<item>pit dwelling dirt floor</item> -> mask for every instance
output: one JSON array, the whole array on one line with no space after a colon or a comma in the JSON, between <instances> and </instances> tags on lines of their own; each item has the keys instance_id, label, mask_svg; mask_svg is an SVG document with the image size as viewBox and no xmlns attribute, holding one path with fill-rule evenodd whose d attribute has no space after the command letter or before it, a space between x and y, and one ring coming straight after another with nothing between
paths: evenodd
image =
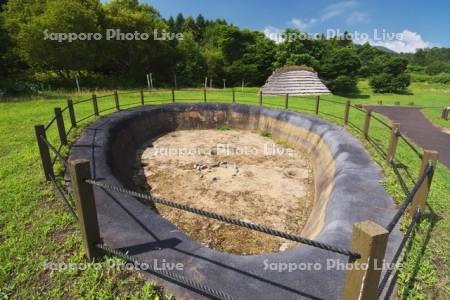
<instances>
[{"instance_id":1,"label":"pit dwelling dirt floor","mask_svg":"<svg viewBox=\"0 0 450 300\"><path fill-rule=\"evenodd\" d=\"M143 168L139 173L145 177L152 195L243 220L299 235L310 214L314 197L313 169L307 154L293 149L284 141L273 141L268 132L254 132L233 130L222 128L215 130L187 130L171 132L147 143L145 148L137 154ZM296 243L189 213L158 205L158 212L192 238L206 246L217 250L240 255L251 255L282 251L297 246Z\"/></svg>"}]
</instances>

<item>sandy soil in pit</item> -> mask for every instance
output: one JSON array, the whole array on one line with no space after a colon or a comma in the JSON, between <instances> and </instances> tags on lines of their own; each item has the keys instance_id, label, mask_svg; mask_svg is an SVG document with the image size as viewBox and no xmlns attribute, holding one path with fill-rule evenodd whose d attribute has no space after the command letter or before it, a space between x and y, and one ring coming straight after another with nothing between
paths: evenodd
<instances>
[{"instance_id":1,"label":"sandy soil in pit","mask_svg":"<svg viewBox=\"0 0 450 300\"><path fill-rule=\"evenodd\" d=\"M252 132L229 130L191 130L173 132L149 142L149 146L138 154L144 167L143 172L153 195L244 220L292 233L299 234L311 211L314 194L313 175L310 161L305 154L291 148L280 140L277 144L270 138ZM230 253L246 255L283 251L291 247L296 247L296 243L267 235L174 209L156 205L160 214L194 239L209 247Z\"/></svg>"}]
</instances>

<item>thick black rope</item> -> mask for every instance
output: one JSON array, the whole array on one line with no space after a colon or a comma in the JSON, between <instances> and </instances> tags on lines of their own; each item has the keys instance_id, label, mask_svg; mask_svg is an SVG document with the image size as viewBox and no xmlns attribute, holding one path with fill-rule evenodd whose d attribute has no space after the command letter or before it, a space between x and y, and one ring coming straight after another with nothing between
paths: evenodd
<instances>
[{"instance_id":1,"label":"thick black rope","mask_svg":"<svg viewBox=\"0 0 450 300\"><path fill-rule=\"evenodd\" d=\"M365 113L367 111L363 109L354 105L351 105L349 106L355 109Z\"/></svg>"},{"instance_id":2,"label":"thick black rope","mask_svg":"<svg viewBox=\"0 0 450 300\"><path fill-rule=\"evenodd\" d=\"M49 148L61 161L66 167L68 166L68 162L67 161L59 152L45 137L41 135L40 138L46 143Z\"/></svg>"},{"instance_id":3,"label":"thick black rope","mask_svg":"<svg viewBox=\"0 0 450 300\"><path fill-rule=\"evenodd\" d=\"M89 99L78 100L80 101L75 101L74 100L73 105L75 105L83 103L90 101L92 101L92 98L87 98Z\"/></svg>"},{"instance_id":4,"label":"thick black rope","mask_svg":"<svg viewBox=\"0 0 450 300\"><path fill-rule=\"evenodd\" d=\"M139 267L145 265L145 269L150 270L150 272L163 276L181 283L194 288L215 297L222 299L234 299L233 297L219 290L216 290L192 280L187 279L180 275L170 271L164 270L157 270L153 268L151 264L145 264L130 256L128 254L100 243L95 245L98 248L108 253L121 258L129 262L134 264Z\"/></svg>"},{"instance_id":5,"label":"thick black rope","mask_svg":"<svg viewBox=\"0 0 450 300\"><path fill-rule=\"evenodd\" d=\"M393 232L392 231L404 213L422 184L425 180L433 171L433 166L430 162L426 168L422 175L416 183L415 185L402 204L396 214L386 228L389 232Z\"/></svg>"},{"instance_id":6,"label":"thick black rope","mask_svg":"<svg viewBox=\"0 0 450 300\"><path fill-rule=\"evenodd\" d=\"M422 159L422 155L416 147L405 137L399 132L398 135L416 154L420 159Z\"/></svg>"},{"instance_id":7,"label":"thick black rope","mask_svg":"<svg viewBox=\"0 0 450 300\"><path fill-rule=\"evenodd\" d=\"M45 129L44 127L45 131L49 129L52 124L56 121L56 117L57 116L53 117L50 121L45 127Z\"/></svg>"},{"instance_id":8,"label":"thick black rope","mask_svg":"<svg viewBox=\"0 0 450 300\"><path fill-rule=\"evenodd\" d=\"M51 164L52 166L53 167L58 159L58 156L54 155L56 156L54 157ZM61 150L64 145L61 144L58 148L58 149L55 148L58 152L59 154Z\"/></svg>"},{"instance_id":9,"label":"thick black rope","mask_svg":"<svg viewBox=\"0 0 450 300\"><path fill-rule=\"evenodd\" d=\"M398 248L393 257L390 265L392 266L396 264L402 253L408 239L415 225L419 220L421 216L421 213L419 207L416 211L412 220L408 227L408 228ZM377 298L379 298L385 287L394 269L391 266L386 272L377 290Z\"/></svg>"},{"instance_id":10,"label":"thick black rope","mask_svg":"<svg viewBox=\"0 0 450 300\"><path fill-rule=\"evenodd\" d=\"M373 119L374 119L379 122L379 123L392 130L392 129L391 125L390 125L382 120L382 119L378 117L374 114L372 113L371 115Z\"/></svg>"},{"instance_id":11,"label":"thick black rope","mask_svg":"<svg viewBox=\"0 0 450 300\"><path fill-rule=\"evenodd\" d=\"M406 183L400 173L396 163L395 163L392 159L390 163L393 170L397 177L402 188L406 195L407 195L411 192L410 191Z\"/></svg>"},{"instance_id":12,"label":"thick black rope","mask_svg":"<svg viewBox=\"0 0 450 300\"><path fill-rule=\"evenodd\" d=\"M321 96L320 101L323 101L336 104L345 105L345 104L346 103L341 101L328 99L322 97Z\"/></svg>"},{"instance_id":13,"label":"thick black rope","mask_svg":"<svg viewBox=\"0 0 450 300\"><path fill-rule=\"evenodd\" d=\"M67 206L70 212L76 221L78 222L79 220L74 209L70 203L66 195L62 189L56 181L54 177L50 175L50 178L53 185L60 195L63 200Z\"/></svg>"},{"instance_id":14,"label":"thick black rope","mask_svg":"<svg viewBox=\"0 0 450 300\"><path fill-rule=\"evenodd\" d=\"M116 186L88 179L86 182L93 185L113 191L125 194L142 199L154 202L159 204L193 213L199 215L242 227L256 231L279 237L329 251L342 254L356 259L360 258L360 254L356 252L320 242L276 230L263 226L247 222L232 218L226 216L181 204L164 199L148 195Z\"/></svg>"}]
</instances>

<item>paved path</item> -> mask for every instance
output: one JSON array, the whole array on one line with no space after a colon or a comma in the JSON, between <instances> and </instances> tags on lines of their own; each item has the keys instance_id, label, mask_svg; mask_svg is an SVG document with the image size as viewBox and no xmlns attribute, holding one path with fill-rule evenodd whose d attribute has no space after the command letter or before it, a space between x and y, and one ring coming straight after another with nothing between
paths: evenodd
<instances>
[{"instance_id":1,"label":"paved path","mask_svg":"<svg viewBox=\"0 0 450 300\"><path fill-rule=\"evenodd\" d=\"M445 133L439 128L433 125L421 112L420 108L385 106L370 106L374 111L382 114L390 118L393 122L397 122L401 124L401 132L405 134L408 138L425 149L434 150L439 152L439 161L445 165L450 169L450 134Z\"/></svg>"}]
</instances>

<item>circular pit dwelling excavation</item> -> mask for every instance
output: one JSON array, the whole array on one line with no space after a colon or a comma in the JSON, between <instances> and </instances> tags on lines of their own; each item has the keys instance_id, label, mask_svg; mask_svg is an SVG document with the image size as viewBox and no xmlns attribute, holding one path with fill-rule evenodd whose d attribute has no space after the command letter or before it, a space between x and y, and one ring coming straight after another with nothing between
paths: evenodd
<instances>
[{"instance_id":1,"label":"circular pit dwelling excavation","mask_svg":"<svg viewBox=\"0 0 450 300\"><path fill-rule=\"evenodd\" d=\"M91 160L92 176L97 181L137 191L253 224L261 225L330 245L350 249L353 223L371 220L382 226L387 225L396 212L393 201L380 183L382 176L381 170L370 158L359 141L340 127L314 117L289 111L234 104L206 104L176 104L138 107L121 111L98 120L86 128L71 149L69 160L86 159ZM105 244L128 253L132 258L164 268L164 263L178 263L183 268L176 271L182 276L237 299L339 299L343 293L345 271L341 266L348 262L347 256L247 229L105 189L95 187L94 191L101 236ZM212 297L202 291L156 276L150 272L142 272L145 276L161 285L178 299L206 299ZM386 255L388 262L401 239L400 232L396 228L389 237ZM288 265L292 268L289 272L282 269Z\"/></svg>"}]
</instances>

